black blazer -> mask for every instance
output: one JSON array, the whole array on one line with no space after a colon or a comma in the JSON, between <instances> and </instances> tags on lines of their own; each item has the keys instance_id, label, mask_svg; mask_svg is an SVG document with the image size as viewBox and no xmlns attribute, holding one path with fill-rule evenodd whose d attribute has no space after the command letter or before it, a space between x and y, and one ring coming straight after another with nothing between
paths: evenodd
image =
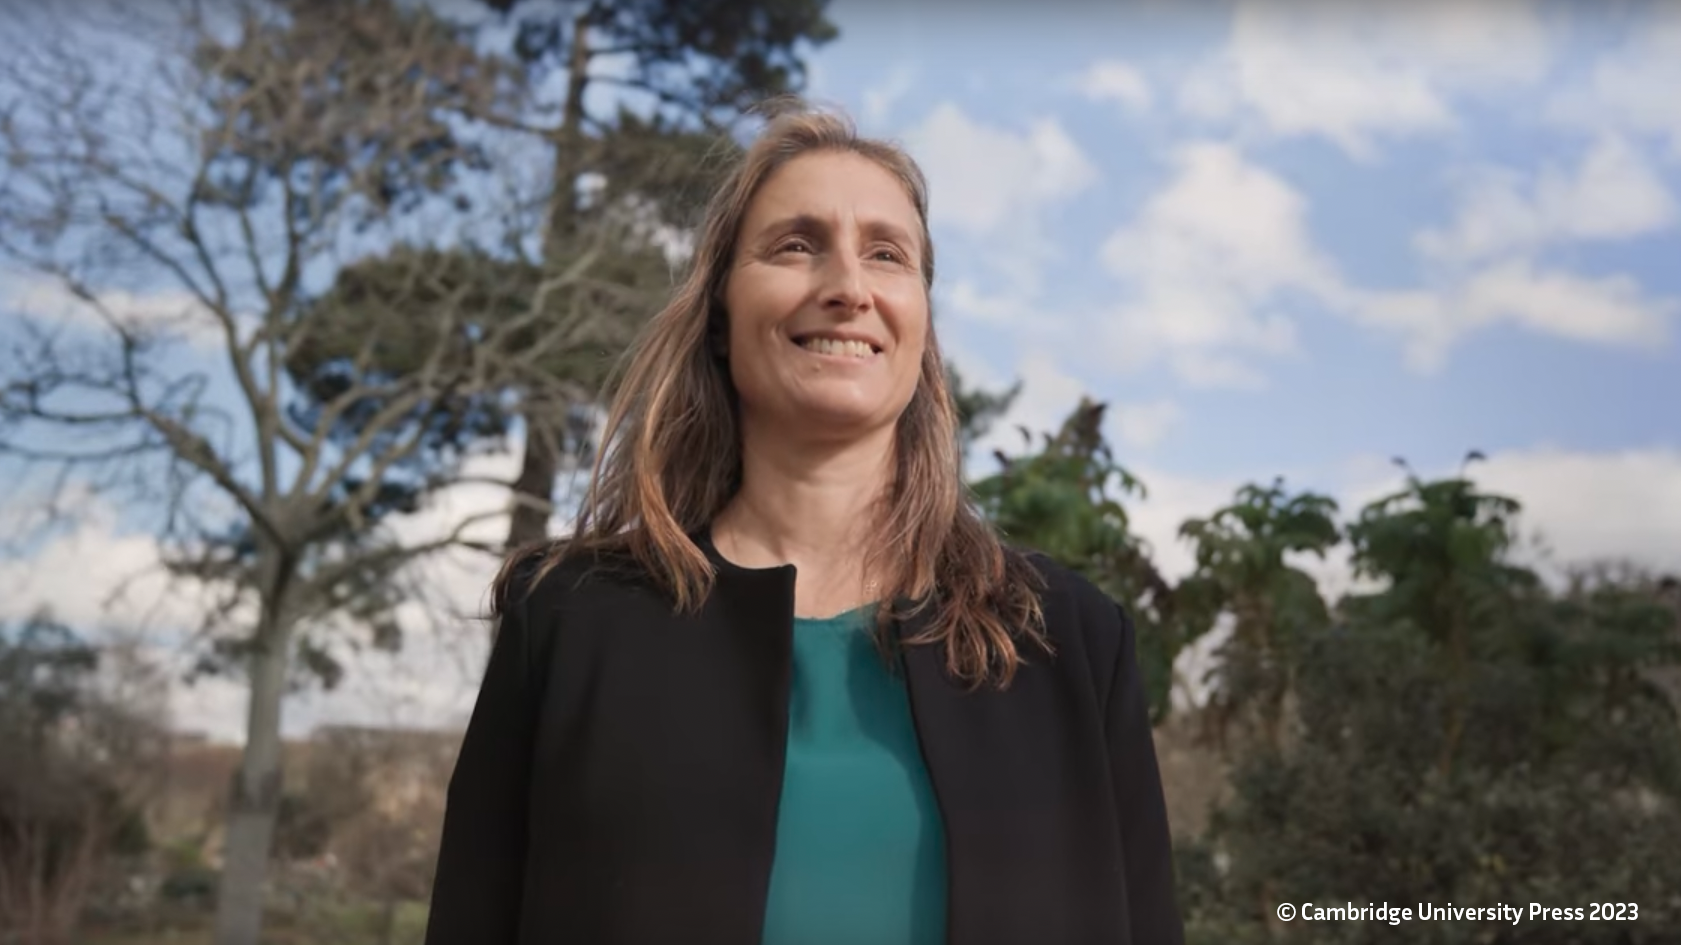
<instances>
[{"instance_id":1,"label":"black blazer","mask_svg":"<svg viewBox=\"0 0 1681 945\"><path fill-rule=\"evenodd\" d=\"M679 616L644 580L564 566L510 606L501 625L449 788L426 944L440 945L759 945L770 879L787 733L795 569L742 569L699 538L718 572L714 591L698 614ZM1056 658L1032 650L1009 690L968 690L948 678L938 647L906 648L906 677L914 721L945 828L950 945L1178 945L1182 940L1168 827L1131 622L1123 610L1086 580L1040 556L1032 556L1049 585L1042 602Z\"/></svg>"}]
</instances>

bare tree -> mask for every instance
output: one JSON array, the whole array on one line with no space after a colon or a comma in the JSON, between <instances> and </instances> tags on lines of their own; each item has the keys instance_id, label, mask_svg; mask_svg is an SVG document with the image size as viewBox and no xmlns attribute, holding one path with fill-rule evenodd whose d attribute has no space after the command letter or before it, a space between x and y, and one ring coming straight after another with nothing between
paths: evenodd
<instances>
[{"instance_id":1,"label":"bare tree","mask_svg":"<svg viewBox=\"0 0 1681 945\"><path fill-rule=\"evenodd\" d=\"M330 644L390 610L378 597L402 569L433 553L462 545L500 552L500 541L477 541L473 526L494 513L463 517L435 536L403 537L391 520L465 477L461 453L430 451L441 418L460 416L459 406L543 374L532 366L590 329L544 302L586 275L593 246L626 238L606 219L581 243L572 265L546 268L517 305L491 321L478 317L495 271L476 279L441 279L431 247L463 245L466 219L497 221L493 185L480 185L488 132L464 116L518 112L522 72L479 54L449 23L391 1L252 3L222 21L187 15L154 26L130 21L105 33L65 23L12 33L0 84L0 252L36 281L28 306L14 298L3 327L6 363L0 367L0 444L9 459L73 473L78 484L138 486L171 569L216 596L205 623L207 654L236 664L250 684L245 746L230 792L216 931L218 945L256 945L280 788L282 701L301 669L331 669ZM287 368L297 353L333 336L355 300L329 291L339 272L378 256L387 313L410 313L331 358L332 383L302 389ZM412 371L380 371L392 344L416 354ZM43 310L42 292L67 301L63 310Z\"/></svg>"}]
</instances>

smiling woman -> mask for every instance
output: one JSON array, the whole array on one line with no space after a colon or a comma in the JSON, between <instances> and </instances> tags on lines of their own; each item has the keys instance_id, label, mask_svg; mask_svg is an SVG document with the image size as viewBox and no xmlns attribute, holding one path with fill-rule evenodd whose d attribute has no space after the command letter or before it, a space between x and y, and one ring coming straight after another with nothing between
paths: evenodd
<instances>
[{"instance_id":1,"label":"smiling woman","mask_svg":"<svg viewBox=\"0 0 1681 945\"><path fill-rule=\"evenodd\" d=\"M571 538L512 555L492 590L500 629L451 783L427 939L429 945L507 945L538 942L853 945L1178 943L1182 938L1160 782L1128 615L1086 580L1038 555L1007 547L964 497L954 413L929 309L934 270L925 179L897 146L858 137L844 118L784 102L711 202L688 276L636 346L616 390L594 479Z\"/></svg>"},{"instance_id":2,"label":"smiling woman","mask_svg":"<svg viewBox=\"0 0 1681 945\"><path fill-rule=\"evenodd\" d=\"M797 440L818 437L850 445L850 452L883 463L891 456L895 424L917 389L930 331L929 298L919 264L926 241L913 235L920 229L917 208L900 179L872 159L850 152L817 152L792 161L763 183L742 223L740 245L723 293L731 377L740 400L743 443L778 443L784 448Z\"/></svg>"}]
</instances>

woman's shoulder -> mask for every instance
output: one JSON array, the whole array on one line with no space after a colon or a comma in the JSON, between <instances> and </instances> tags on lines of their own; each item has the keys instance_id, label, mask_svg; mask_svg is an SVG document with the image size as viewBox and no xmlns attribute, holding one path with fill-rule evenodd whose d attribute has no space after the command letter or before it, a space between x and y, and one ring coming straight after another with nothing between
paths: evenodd
<instances>
[{"instance_id":1,"label":"woman's shoulder","mask_svg":"<svg viewBox=\"0 0 1681 945\"><path fill-rule=\"evenodd\" d=\"M1007 550L1029 564L1039 576L1045 597L1066 597L1084 609L1113 609L1119 606L1115 600L1081 572L1058 561L1046 553L1034 549L1011 545Z\"/></svg>"},{"instance_id":2,"label":"woman's shoulder","mask_svg":"<svg viewBox=\"0 0 1681 945\"><path fill-rule=\"evenodd\" d=\"M505 614L515 609L544 611L551 610L569 600L609 585L621 587L640 583L646 576L628 550L608 545L578 546L563 538L524 547L509 557L493 587L493 605L497 614Z\"/></svg>"},{"instance_id":3,"label":"woman's shoulder","mask_svg":"<svg viewBox=\"0 0 1681 945\"><path fill-rule=\"evenodd\" d=\"M1018 556L1034 569L1041 581L1041 603L1047 633L1054 643L1073 635L1080 636L1085 651L1095 663L1107 663L1118 656L1122 645L1131 643L1133 624L1125 606L1085 575L1042 552L1030 548L1012 547L1008 550Z\"/></svg>"}]
</instances>

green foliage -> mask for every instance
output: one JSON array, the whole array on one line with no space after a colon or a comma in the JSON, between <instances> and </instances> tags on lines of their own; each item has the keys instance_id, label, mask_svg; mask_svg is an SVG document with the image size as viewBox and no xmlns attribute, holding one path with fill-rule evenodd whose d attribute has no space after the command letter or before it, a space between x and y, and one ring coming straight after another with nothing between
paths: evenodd
<instances>
[{"instance_id":1,"label":"green foliage","mask_svg":"<svg viewBox=\"0 0 1681 945\"><path fill-rule=\"evenodd\" d=\"M615 80L616 85L645 92L667 109L690 119L721 121L753 105L764 96L799 90L804 78L803 46L819 46L835 38L838 30L825 18L826 0L567 0L552 4L520 4L513 0L483 0L486 6L510 16L517 27L515 54L529 65L568 69L577 66L575 33L582 28L600 39L600 48L629 51L632 67L627 77Z\"/></svg>"},{"instance_id":2,"label":"green foliage","mask_svg":"<svg viewBox=\"0 0 1681 945\"><path fill-rule=\"evenodd\" d=\"M168 905L200 909L208 909L214 901L217 883L217 873L208 867L189 867L168 871L159 884L158 897Z\"/></svg>"},{"instance_id":3,"label":"green foliage","mask_svg":"<svg viewBox=\"0 0 1681 945\"><path fill-rule=\"evenodd\" d=\"M722 124L765 97L798 90L803 81L802 52L835 36L821 0L616 0L535 5L489 2L515 28L511 57L482 68L510 78L462 102L457 110L506 132L523 131L550 154L547 194L522 198L542 208L512 212L501 238L437 250L401 246L345 269L324 293L306 303L329 328L287 354L287 366L302 396L295 409L318 416L346 392L398 383L391 397L361 397L357 409L333 418L336 437L354 442L401 394L400 381L453 361L518 365L493 392L410 405L406 424L388 425L398 437L419 425L422 441L403 468L385 472L394 503L421 491L413 480L474 445L500 442L517 424L526 435L508 544L522 544L545 534L556 477L567 462L588 463L593 455L591 406L599 402L608 371L668 294L673 278L666 252L671 235L691 229L735 146L721 131ZM534 97L499 94L508 86L561 89L559 120L543 114ZM630 92L616 110L602 114L588 107L592 84ZM409 151L411 167L430 167L430 152ZM437 54L446 66L459 57Z\"/></svg>"},{"instance_id":4,"label":"green foliage","mask_svg":"<svg viewBox=\"0 0 1681 945\"><path fill-rule=\"evenodd\" d=\"M1179 895L1190 942L1223 945L1295 940L1356 945L1367 943L1652 943L1681 941L1681 717L1681 582L1607 573L1583 575L1555 589L1513 558L1521 505L1512 498L1484 492L1463 475L1427 481L1409 472L1403 488L1368 504L1345 526L1327 496L1248 484L1211 516L1187 521L1179 533L1195 548L1195 571L1170 588L1151 567L1120 500L1143 489L1116 464L1101 435L1102 406L1086 401L1036 453L1000 459L1003 469L973 486L982 507L1012 539L1079 569L1140 616L1140 653L1160 718L1172 655L1225 617L1232 635L1217 652L1202 720L1215 735L1237 722L1250 735L1226 744L1231 789L1204 834L1178 838ZM1277 923L1273 910L1281 902L1398 906L1587 906L1595 902L1640 904L1637 922L1484 922L1429 920ZM1294 563L1302 556L1326 557L1345 541L1355 572L1370 588L1327 605L1314 579Z\"/></svg>"},{"instance_id":5,"label":"green foliage","mask_svg":"<svg viewBox=\"0 0 1681 945\"><path fill-rule=\"evenodd\" d=\"M74 922L92 880L109 858L144 853L151 844L139 806L123 790L136 760L134 722L102 697L95 683L99 652L50 615L40 614L16 626L0 626L0 890L0 928L48 928Z\"/></svg>"},{"instance_id":6,"label":"green foliage","mask_svg":"<svg viewBox=\"0 0 1681 945\"><path fill-rule=\"evenodd\" d=\"M365 225L385 212L416 209L425 198L448 191L463 173L485 168L487 154L452 128L452 115L485 113L504 105L518 78L502 61L476 53L466 31L443 20L422 5L411 9L395 0L273 0L244 7L237 39L223 43L206 32L193 51L193 65L207 80L204 107L223 120L211 126L200 143L210 159L193 196L204 204L246 210L275 197L282 182L308 197L286 196L291 239L308 238L312 226L345 210L355 225Z\"/></svg>"},{"instance_id":7,"label":"green foliage","mask_svg":"<svg viewBox=\"0 0 1681 945\"><path fill-rule=\"evenodd\" d=\"M999 455L1002 470L971 485L980 508L1013 543L1042 552L1085 575L1114 598L1127 604L1138 629L1139 655L1154 714L1160 718L1168 711L1173 662L1182 643L1177 629L1172 588L1156 570L1142 541L1133 532L1121 496L1143 495L1143 485L1115 461L1101 431L1105 405L1084 400L1056 434L1045 436L1040 452L1012 458Z\"/></svg>"},{"instance_id":8,"label":"green foliage","mask_svg":"<svg viewBox=\"0 0 1681 945\"><path fill-rule=\"evenodd\" d=\"M1390 586L1384 592L1347 601L1368 620L1408 622L1435 641L1459 647L1469 626L1499 616L1493 612L1512 594L1535 587L1537 580L1531 571L1509 565L1504 558L1515 540L1513 523L1521 507L1513 498L1479 493L1471 481L1461 476L1425 483L1409 472L1406 488L1370 503L1348 529L1356 576L1385 580Z\"/></svg>"},{"instance_id":9,"label":"green foliage","mask_svg":"<svg viewBox=\"0 0 1681 945\"><path fill-rule=\"evenodd\" d=\"M467 248L449 250L405 245L343 269L330 289L309 303L317 328L287 352L287 367L301 394L291 411L299 423L314 426L333 403L351 390L391 387L391 397L363 396L335 419L335 436L348 441L362 435L404 393L403 380L421 371L463 376L488 359L510 366L508 384L531 395L546 390L554 399L582 401L594 396L616 357L651 310L644 303L669 285L664 259L650 247L610 254L583 280L558 292L545 287L541 267ZM411 405L406 421L383 424L380 434L389 438L421 435L421 446L381 484L391 492L382 507L406 511L437 476L450 474L451 462L478 443L506 436L520 406L505 390L425 400ZM578 423L565 451L575 454L585 451L586 424ZM558 324L576 324L576 331L554 331ZM362 482L350 478L344 488L359 489Z\"/></svg>"},{"instance_id":10,"label":"green foliage","mask_svg":"<svg viewBox=\"0 0 1681 945\"><path fill-rule=\"evenodd\" d=\"M1288 495L1280 478L1267 488L1247 484L1238 490L1234 503L1216 511L1210 518L1185 521L1179 533L1195 547L1196 570L1176 587L1187 640L1202 636L1222 613L1233 617L1231 637L1218 650L1212 699L1205 713L1212 733L1224 745L1227 726L1250 709L1267 744L1277 747L1284 700L1290 688L1290 668L1303 635L1323 628L1330 617L1313 576L1286 563L1287 554L1312 554L1321 557L1340 540L1334 500L1312 493Z\"/></svg>"},{"instance_id":11,"label":"green foliage","mask_svg":"<svg viewBox=\"0 0 1681 945\"><path fill-rule=\"evenodd\" d=\"M1681 750L1675 706L1652 672L1681 665L1676 609L1639 585L1601 581L1557 592L1546 589L1534 573L1508 560L1519 504L1457 477L1428 483L1413 476L1404 490L1370 503L1348 529L1357 568L1381 588L1340 601L1334 621L1308 629L1287 654L1295 691L1297 737L1285 746L1257 745L1234 765L1232 802L1216 814L1209 836L1180 851L1194 941L1262 941L1276 903L1443 905L1640 903L1639 923L1491 923L1416 921L1397 928L1370 921L1299 927L1314 942L1658 942L1681 925L1681 861L1672 854L1681 837Z\"/></svg>"},{"instance_id":12,"label":"green foliage","mask_svg":"<svg viewBox=\"0 0 1681 945\"><path fill-rule=\"evenodd\" d=\"M75 635L68 627L42 612L14 628L0 628L0 722L6 732L38 745L48 738L52 729L73 716L84 698L88 676L98 668L98 652Z\"/></svg>"}]
</instances>

